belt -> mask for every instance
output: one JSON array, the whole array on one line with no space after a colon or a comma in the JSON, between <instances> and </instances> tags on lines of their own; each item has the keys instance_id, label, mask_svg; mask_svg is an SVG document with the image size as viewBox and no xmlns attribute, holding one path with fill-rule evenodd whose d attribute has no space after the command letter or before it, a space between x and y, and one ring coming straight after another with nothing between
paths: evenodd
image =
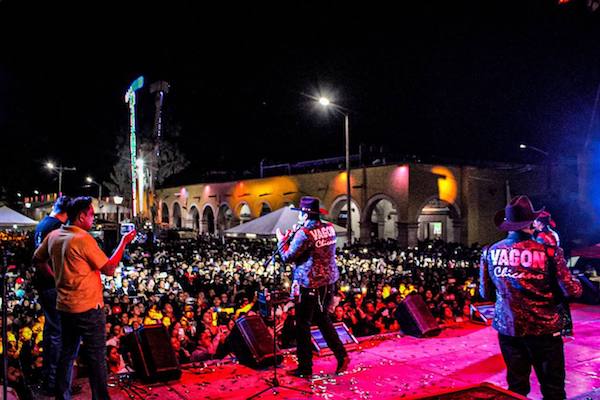
<instances>
[{"instance_id":1,"label":"belt","mask_svg":"<svg viewBox=\"0 0 600 400\"><path fill-rule=\"evenodd\" d=\"M312 297L317 296L317 301L320 309L323 311L323 302L326 297L329 290L329 285L324 285L316 288L312 288L300 287L300 295L298 301L301 302L302 300L302 296L308 296Z\"/></svg>"}]
</instances>

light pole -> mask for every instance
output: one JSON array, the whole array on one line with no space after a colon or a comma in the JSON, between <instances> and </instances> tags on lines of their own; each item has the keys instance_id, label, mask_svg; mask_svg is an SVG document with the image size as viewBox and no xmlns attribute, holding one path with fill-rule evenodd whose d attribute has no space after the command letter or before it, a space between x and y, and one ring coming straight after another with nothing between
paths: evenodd
<instances>
[{"instance_id":1,"label":"light pole","mask_svg":"<svg viewBox=\"0 0 600 400\"><path fill-rule=\"evenodd\" d=\"M347 242L350 246L352 243L352 219L351 212L352 214L351 191L351 177L349 135L349 115L344 108L331 102L327 97L321 97L317 100L322 106L327 108L329 107L344 116L345 136L345 148L346 170L346 195L347 217L346 225L347 231Z\"/></svg>"},{"instance_id":2,"label":"light pole","mask_svg":"<svg viewBox=\"0 0 600 400\"><path fill-rule=\"evenodd\" d=\"M546 157L546 170L547 168L546 175L547 175L546 190L549 194L551 188L552 174L552 170L551 159L548 152L537 147L521 143L518 147L523 150L530 149L536 152L541 154Z\"/></svg>"},{"instance_id":3,"label":"light pole","mask_svg":"<svg viewBox=\"0 0 600 400\"><path fill-rule=\"evenodd\" d=\"M97 185L99 189L98 198L99 204L101 203L102 199L102 184L99 183L95 181L92 177L88 176L87 178L86 176L86 182L90 183L88 184L93 184Z\"/></svg>"},{"instance_id":4,"label":"light pole","mask_svg":"<svg viewBox=\"0 0 600 400\"><path fill-rule=\"evenodd\" d=\"M68 171L76 171L76 167L69 167L57 166L53 164L55 163L49 162L45 165L49 170L57 172L59 177L59 184L58 197L62 196L62 176L63 172Z\"/></svg>"},{"instance_id":5,"label":"light pole","mask_svg":"<svg viewBox=\"0 0 600 400\"><path fill-rule=\"evenodd\" d=\"M130 154L131 160L130 160L132 191L132 210L134 219L137 215L136 202L136 161L137 155L136 132L135 106L136 102L136 91L142 88L144 84L144 80L143 76L139 76L136 80L132 82L125 95L125 102L128 103L130 112Z\"/></svg>"},{"instance_id":6,"label":"light pole","mask_svg":"<svg viewBox=\"0 0 600 400\"><path fill-rule=\"evenodd\" d=\"M116 206L117 218L117 224L121 223L120 222L120 216L119 207L122 203L123 201L123 197L116 195L114 197L113 195L113 200Z\"/></svg>"},{"instance_id":7,"label":"light pole","mask_svg":"<svg viewBox=\"0 0 600 400\"><path fill-rule=\"evenodd\" d=\"M138 199L139 204L138 213L143 216L144 188L144 160L139 157L136 161L137 173L138 191L137 189Z\"/></svg>"}]
</instances>

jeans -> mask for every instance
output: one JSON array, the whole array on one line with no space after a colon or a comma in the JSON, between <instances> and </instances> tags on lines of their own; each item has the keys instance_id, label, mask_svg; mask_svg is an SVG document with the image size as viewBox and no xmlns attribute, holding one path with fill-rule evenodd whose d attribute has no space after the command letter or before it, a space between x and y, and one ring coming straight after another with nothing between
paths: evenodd
<instances>
[{"instance_id":1,"label":"jeans","mask_svg":"<svg viewBox=\"0 0 600 400\"><path fill-rule=\"evenodd\" d=\"M56 373L61 347L61 328L60 315L56 308L57 292L55 288L40 290L40 304L44 313L45 321L43 332L43 342L42 344L44 352L42 374L45 387L50 390L54 390L56 381Z\"/></svg>"},{"instance_id":2,"label":"jeans","mask_svg":"<svg viewBox=\"0 0 600 400\"><path fill-rule=\"evenodd\" d=\"M310 329L313 324L317 325L328 345L335 355L338 361L343 359L347 353L332 323L327 310L330 303L335 292L335 285L328 285L312 289L300 287L300 300L296 307L297 343L298 368L304 372L312 372L312 346Z\"/></svg>"},{"instance_id":3,"label":"jeans","mask_svg":"<svg viewBox=\"0 0 600 400\"><path fill-rule=\"evenodd\" d=\"M106 349L106 334L105 330L106 318L103 308L96 308L80 313L71 313L61 312L62 344L57 372L56 385L56 399L67 400L71 399L71 380L73 365L79 351L79 347L82 340L84 345L83 352L89 367L89 381L93 400L100 400L111 399L108 393L107 378Z\"/></svg>"},{"instance_id":4,"label":"jeans","mask_svg":"<svg viewBox=\"0 0 600 400\"><path fill-rule=\"evenodd\" d=\"M532 365L540 383L541 391L545 400L566 399L565 384L565 366L563 340L560 335L527 336L523 337L513 337L499 334L499 342L502 354L507 367L507 382L511 391L527 396L530 390L530 375Z\"/></svg>"}]
</instances>

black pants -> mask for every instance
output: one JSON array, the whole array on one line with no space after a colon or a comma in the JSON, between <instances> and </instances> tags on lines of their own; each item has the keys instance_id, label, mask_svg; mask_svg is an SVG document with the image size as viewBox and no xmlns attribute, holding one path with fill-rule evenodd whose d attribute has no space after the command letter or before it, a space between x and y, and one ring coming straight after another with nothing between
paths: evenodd
<instances>
[{"instance_id":1,"label":"black pants","mask_svg":"<svg viewBox=\"0 0 600 400\"><path fill-rule=\"evenodd\" d=\"M45 388L50 391L54 391L56 380L56 373L61 347L61 328L60 315L56 308L57 290L54 288L39 291L39 303L41 304L45 319L43 330L43 347L44 351L43 364L43 379Z\"/></svg>"},{"instance_id":2,"label":"black pants","mask_svg":"<svg viewBox=\"0 0 600 400\"><path fill-rule=\"evenodd\" d=\"M555 336L551 335L516 337L506 336L499 333L499 342L503 357L507 367L507 380L510 390L525 396L530 392L530 375L532 366L540 383L542 394L545 400L566 399L565 386L565 365L563 341L560 335Z\"/></svg>"},{"instance_id":3,"label":"black pants","mask_svg":"<svg viewBox=\"0 0 600 400\"><path fill-rule=\"evenodd\" d=\"M300 300L296 307L297 343L298 369L307 372L312 372L312 349L310 328L313 324L318 326L329 347L335 355L337 360L343 359L347 353L332 323L327 310L335 289L335 285L327 285L317 288L300 288Z\"/></svg>"},{"instance_id":4,"label":"black pants","mask_svg":"<svg viewBox=\"0 0 600 400\"><path fill-rule=\"evenodd\" d=\"M73 364L78 354L81 341L83 339L85 354L89 368L89 381L93 400L110 400L108 391L107 380L106 345L106 319L103 307L80 313L71 313L61 312L62 343L56 377L56 400L71 400L71 379Z\"/></svg>"}]
</instances>

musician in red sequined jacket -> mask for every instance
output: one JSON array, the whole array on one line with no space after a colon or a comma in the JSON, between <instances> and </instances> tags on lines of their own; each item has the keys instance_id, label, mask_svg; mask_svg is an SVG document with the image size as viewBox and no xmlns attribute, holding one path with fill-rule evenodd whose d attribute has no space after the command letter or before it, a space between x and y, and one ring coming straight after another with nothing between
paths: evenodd
<instances>
[{"instance_id":1,"label":"musician in red sequined jacket","mask_svg":"<svg viewBox=\"0 0 600 400\"><path fill-rule=\"evenodd\" d=\"M505 208L495 213L494 222L498 229L509 233L506 238L483 250L480 266L480 295L488 299L496 297L493 327L497 330L500 349L507 368L506 378L509 390L527 396L530 390L530 375L533 367L537 376L544 399L566 399L565 387L566 373L565 369L564 346L560 333L562 326L558 306L564 293L573 296L581 296L582 287L579 281L571 276L560 248L548 246L533 239L533 223L544 210L534 210L529 197L522 195L514 197Z\"/></svg>"},{"instance_id":2,"label":"musician in red sequined jacket","mask_svg":"<svg viewBox=\"0 0 600 400\"><path fill-rule=\"evenodd\" d=\"M580 282L570 274L564 258L562 249L549 247L535 241L529 232L521 231L513 231L508 234L507 238L484 249L481 259L480 278L480 295L486 299L496 298L496 309L493 326L499 333L509 336L518 336L552 334L561 330L557 308L556 293L553 289L557 284L565 294L571 297L581 296L582 290ZM555 278L551 274L550 262L555 265Z\"/></svg>"}]
</instances>

